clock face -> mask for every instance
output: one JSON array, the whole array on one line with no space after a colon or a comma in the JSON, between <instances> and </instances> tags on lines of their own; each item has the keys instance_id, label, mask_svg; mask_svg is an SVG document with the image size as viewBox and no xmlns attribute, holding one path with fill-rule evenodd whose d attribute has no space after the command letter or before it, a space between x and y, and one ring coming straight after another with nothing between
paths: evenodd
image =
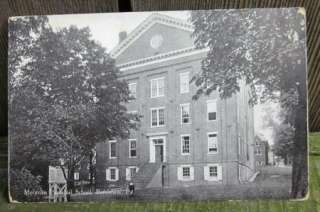
<instances>
[{"instance_id":1,"label":"clock face","mask_svg":"<svg viewBox=\"0 0 320 212\"><path fill-rule=\"evenodd\" d=\"M161 46L163 42L163 38L162 35L158 34L156 35L155 35L151 38L150 42L150 46L155 49L157 49Z\"/></svg>"}]
</instances>

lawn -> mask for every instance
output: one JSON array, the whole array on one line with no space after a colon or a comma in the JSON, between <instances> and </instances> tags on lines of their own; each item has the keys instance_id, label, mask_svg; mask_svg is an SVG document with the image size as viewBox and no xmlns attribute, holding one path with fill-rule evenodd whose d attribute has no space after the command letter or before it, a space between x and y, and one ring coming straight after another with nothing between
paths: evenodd
<instances>
[{"instance_id":1,"label":"lawn","mask_svg":"<svg viewBox=\"0 0 320 212\"><path fill-rule=\"evenodd\" d=\"M149 201L147 200L162 202L176 200L174 201L188 200L192 201L207 200L227 200L234 199L232 200L247 199L259 199L263 198L278 199L287 199L290 197L291 179L291 167L275 167L267 166L262 169L260 173L256 178L254 182L249 182L239 185L223 185L219 184L215 185L202 185L188 186L176 188L151 188L139 190L136 190L135 194L132 198L125 194L125 192L115 194L107 193L101 193L77 195L73 195L71 199L77 202L86 202L90 201L109 202L113 200L130 201Z\"/></svg>"},{"instance_id":2,"label":"lawn","mask_svg":"<svg viewBox=\"0 0 320 212\"><path fill-rule=\"evenodd\" d=\"M180 201L160 203L143 202L139 203L129 202L90 203L66 203L57 204L39 203L17 204L8 204L4 198L5 192L5 180L1 179L1 190L3 194L0 200L0 211L18 211L49 212L66 211L70 212L75 211L79 212L84 211L96 211L139 212L141 211L146 212L166 211L167 212L195 212L199 211L222 212L270 212L313 212L320 211L320 134L312 134L310 138L310 192L309 199L305 201L293 201L261 200L239 201L200 201L186 202Z\"/></svg>"}]
</instances>

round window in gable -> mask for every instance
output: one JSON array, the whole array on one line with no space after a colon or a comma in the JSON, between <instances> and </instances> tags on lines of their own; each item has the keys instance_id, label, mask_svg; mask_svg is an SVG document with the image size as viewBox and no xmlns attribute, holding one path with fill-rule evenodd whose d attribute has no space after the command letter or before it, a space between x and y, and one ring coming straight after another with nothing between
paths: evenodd
<instances>
[{"instance_id":1,"label":"round window in gable","mask_svg":"<svg viewBox=\"0 0 320 212\"><path fill-rule=\"evenodd\" d=\"M155 35L151 38L150 42L150 46L154 49L158 49L162 44L163 43L163 39L162 35L158 34L156 35Z\"/></svg>"}]
</instances>

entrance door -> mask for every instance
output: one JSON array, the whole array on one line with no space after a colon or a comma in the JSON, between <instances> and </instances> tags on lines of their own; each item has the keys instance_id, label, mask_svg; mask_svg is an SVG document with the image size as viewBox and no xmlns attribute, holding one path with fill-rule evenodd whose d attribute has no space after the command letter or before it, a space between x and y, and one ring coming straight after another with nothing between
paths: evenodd
<instances>
[{"instance_id":1,"label":"entrance door","mask_svg":"<svg viewBox=\"0 0 320 212\"><path fill-rule=\"evenodd\" d=\"M155 154L156 158L156 163L160 163L163 162L163 145L155 145L155 151L156 149L155 153L156 155Z\"/></svg>"},{"instance_id":2,"label":"entrance door","mask_svg":"<svg viewBox=\"0 0 320 212\"><path fill-rule=\"evenodd\" d=\"M159 136L155 137L155 136L150 138L150 158L149 162L152 163L159 163L166 162L166 148L165 137L163 136Z\"/></svg>"}]
</instances>

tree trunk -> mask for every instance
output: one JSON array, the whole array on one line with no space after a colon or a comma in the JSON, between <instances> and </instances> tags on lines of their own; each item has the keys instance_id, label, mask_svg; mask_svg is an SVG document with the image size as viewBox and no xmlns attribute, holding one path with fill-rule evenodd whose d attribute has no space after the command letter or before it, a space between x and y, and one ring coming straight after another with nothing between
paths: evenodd
<instances>
[{"instance_id":1,"label":"tree trunk","mask_svg":"<svg viewBox=\"0 0 320 212\"><path fill-rule=\"evenodd\" d=\"M307 137L307 115L306 84L305 67L301 70L297 70L297 77L296 75L297 82L300 82L297 87L298 87L299 103L296 110L295 119L295 127L294 146L292 164L292 183L291 198L302 198L306 196L308 189L308 151L307 144L308 146Z\"/></svg>"},{"instance_id":2,"label":"tree trunk","mask_svg":"<svg viewBox=\"0 0 320 212\"><path fill-rule=\"evenodd\" d=\"M91 192L94 191L93 184L93 175L94 177L93 170L93 153L91 150L89 160L89 168L90 180L89 178L90 182L90 190Z\"/></svg>"},{"instance_id":3,"label":"tree trunk","mask_svg":"<svg viewBox=\"0 0 320 212\"><path fill-rule=\"evenodd\" d=\"M74 177L74 168L70 168L69 174L68 177L67 185L68 191L72 192L70 193L75 193Z\"/></svg>"},{"instance_id":4,"label":"tree trunk","mask_svg":"<svg viewBox=\"0 0 320 212\"><path fill-rule=\"evenodd\" d=\"M287 165L288 163L288 158L287 153L284 157L284 164Z\"/></svg>"}]
</instances>

